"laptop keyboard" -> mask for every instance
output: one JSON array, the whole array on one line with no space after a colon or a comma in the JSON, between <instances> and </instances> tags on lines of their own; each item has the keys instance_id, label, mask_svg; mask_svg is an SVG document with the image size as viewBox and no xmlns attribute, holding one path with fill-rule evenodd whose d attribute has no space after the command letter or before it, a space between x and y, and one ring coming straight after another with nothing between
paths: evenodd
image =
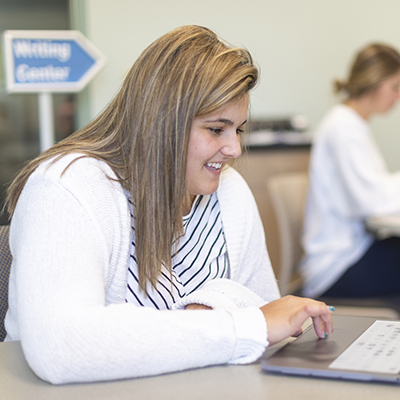
<instances>
[{"instance_id":1,"label":"laptop keyboard","mask_svg":"<svg viewBox=\"0 0 400 400\"><path fill-rule=\"evenodd\" d=\"M328 367L332 369L340 369L354 371L362 371L379 373L398 374L400 371L400 321L381 321L376 321L357 339L334 361Z\"/></svg>"}]
</instances>

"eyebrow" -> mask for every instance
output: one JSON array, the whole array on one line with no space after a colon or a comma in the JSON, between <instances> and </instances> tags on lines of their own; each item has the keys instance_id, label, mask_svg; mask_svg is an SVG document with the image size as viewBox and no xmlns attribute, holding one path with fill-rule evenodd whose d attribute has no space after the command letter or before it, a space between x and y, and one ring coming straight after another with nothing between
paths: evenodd
<instances>
[{"instance_id":1,"label":"eyebrow","mask_svg":"<svg viewBox=\"0 0 400 400\"><path fill-rule=\"evenodd\" d=\"M217 122L225 124L229 126L233 126L234 124L234 122L228 119L226 119L220 118L222 119L210 120L206 120L203 122L210 123L215 123ZM247 123L247 118L243 123L238 126L241 126Z\"/></svg>"}]
</instances>

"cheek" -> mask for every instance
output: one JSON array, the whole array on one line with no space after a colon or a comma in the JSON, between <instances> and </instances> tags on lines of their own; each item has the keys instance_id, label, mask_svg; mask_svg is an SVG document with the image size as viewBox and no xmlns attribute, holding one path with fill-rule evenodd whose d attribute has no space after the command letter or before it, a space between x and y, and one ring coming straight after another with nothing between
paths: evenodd
<instances>
[{"instance_id":1,"label":"cheek","mask_svg":"<svg viewBox=\"0 0 400 400\"><path fill-rule=\"evenodd\" d=\"M188 154L186 170L186 174L189 179L195 175L201 167L202 163L201 151L201 147L197 144L193 144L188 150Z\"/></svg>"},{"instance_id":2,"label":"cheek","mask_svg":"<svg viewBox=\"0 0 400 400\"><path fill-rule=\"evenodd\" d=\"M390 107L393 102L394 99L392 95L389 91L382 91L379 96L378 99L377 103L379 111L385 111Z\"/></svg>"},{"instance_id":3,"label":"cheek","mask_svg":"<svg viewBox=\"0 0 400 400\"><path fill-rule=\"evenodd\" d=\"M189 153L191 158L195 160L202 161L204 161L209 157L210 151L212 147L209 141L205 140L199 140L192 144L192 145Z\"/></svg>"},{"instance_id":4,"label":"cheek","mask_svg":"<svg viewBox=\"0 0 400 400\"><path fill-rule=\"evenodd\" d=\"M187 164L192 166L196 159L198 159L199 150L199 146L197 145L192 145L188 150L188 157Z\"/></svg>"}]
</instances>

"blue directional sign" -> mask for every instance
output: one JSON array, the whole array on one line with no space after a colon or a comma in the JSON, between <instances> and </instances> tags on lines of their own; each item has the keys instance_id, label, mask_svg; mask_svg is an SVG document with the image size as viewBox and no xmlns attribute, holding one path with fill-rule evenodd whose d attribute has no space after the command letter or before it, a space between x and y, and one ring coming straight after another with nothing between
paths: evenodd
<instances>
[{"instance_id":1,"label":"blue directional sign","mask_svg":"<svg viewBox=\"0 0 400 400\"><path fill-rule=\"evenodd\" d=\"M83 89L86 85L105 64L106 58L87 38L78 31L9 31L3 32L4 43L7 91L12 92L77 92Z\"/></svg>"}]
</instances>

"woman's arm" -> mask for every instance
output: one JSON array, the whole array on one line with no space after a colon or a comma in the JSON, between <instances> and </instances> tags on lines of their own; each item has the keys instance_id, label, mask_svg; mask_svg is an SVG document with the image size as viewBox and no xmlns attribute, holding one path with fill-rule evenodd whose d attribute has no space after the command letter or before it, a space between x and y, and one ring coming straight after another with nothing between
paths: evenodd
<instances>
[{"instance_id":1,"label":"woman's arm","mask_svg":"<svg viewBox=\"0 0 400 400\"><path fill-rule=\"evenodd\" d=\"M275 344L291 336L299 336L302 332L302 326L308 318L312 318L315 331L318 337L322 339L326 337L326 333L333 333L333 322L330 314L334 311L334 308L328 306L324 303L309 299L300 297L288 296L284 297L262 306L261 310L267 323L269 344ZM192 310L212 310L207 306L196 304L189 304L185 309Z\"/></svg>"},{"instance_id":2,"label":"woman's arm","mask_svg":"<svg viewBox=\"0 0 400 400\"><path fill-rule=\"evenodd\" d=\"M121 222L110 217L106 210L114 208L113 201L107 201L108 191L113 189L106 180L107 189L102 198L95 193L90 202L90 208L75 186L80 174L88 173L87 165L76 162L61 183L47 174L32 176L22 194L12 221L11 245L14 258L16 302L12 307L16 312L15 316L25 356L32 369L43 379L55 383L81 382L117 379L151 375L228 362L251 362L259 357L267 344L265 322L258 307L238 310L190 311L159 311L122 302L107 305L114 278L128 267L122 251L115 265L110 262L116 258L114 253ZM92 192L89 181L85 190ZM130 254L127 247L126 258ZM94 182L94 188L100 183Z\"/></svg>"}]
</instances>

